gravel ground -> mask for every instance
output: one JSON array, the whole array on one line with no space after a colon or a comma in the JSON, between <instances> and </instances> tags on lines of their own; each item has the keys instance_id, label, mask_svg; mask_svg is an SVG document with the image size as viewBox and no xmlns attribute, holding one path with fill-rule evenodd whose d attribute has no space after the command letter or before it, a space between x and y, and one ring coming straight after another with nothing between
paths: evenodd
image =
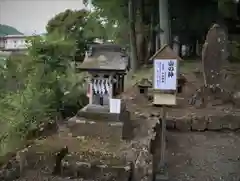
<instances>
[{"instance_id":1,"label":"gravel ground","mask_svg":"<svg viewBox=\"0 0 240 181\"><path fill-rule=\"evenodd\" d=\"M173 132L168 132L168 141L167 145L168 153L167 161L169 177L171 181L235 181L240 181L240 133L234 133L206 132L189 132L185 133Z\"/></svg>"}]
</instances>

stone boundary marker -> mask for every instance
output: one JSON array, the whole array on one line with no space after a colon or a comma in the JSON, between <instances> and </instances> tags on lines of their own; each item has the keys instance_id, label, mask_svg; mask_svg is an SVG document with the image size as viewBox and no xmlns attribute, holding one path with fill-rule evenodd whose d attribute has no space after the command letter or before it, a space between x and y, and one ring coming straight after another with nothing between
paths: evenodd
<instances>
[{"instance_id":1,"label":"stone boundary marker","mask_svg":"<svg viewBox=\"0 0 240 181\"><path fill-rule=\"evenodd\" d=\"M227 130L236 131L240 129L240 115L236 115L229 114L225 115L217 116L218 115L208 116L194 117L186 116L179 118L168 118L167 121L167 129L172 130L176 130L185 132L190 131L220 131Z\"/></svg>"}]
</instances>

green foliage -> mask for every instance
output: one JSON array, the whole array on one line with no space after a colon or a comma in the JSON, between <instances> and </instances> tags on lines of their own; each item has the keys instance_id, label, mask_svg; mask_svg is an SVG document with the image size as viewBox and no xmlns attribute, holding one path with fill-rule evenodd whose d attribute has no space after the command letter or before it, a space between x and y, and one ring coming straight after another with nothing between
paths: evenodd
<instances>
[{"instance_id":1,"label":"green foliage","mask_svg":"<svg viewBox=\"0 0 240 181\"><path fill-rule=\"evenodd\" d=\"M231 18L235 19L239 18L237 16L237 3L233 1L235 0L218 0L218 8L220 12L223 16L223 17L227 18Z\"/></svg>"},{"instance_id":2,"label":"green foliage","mask_svg":"<svg viewBox=\"0 0 240 181\"><path fill-rule=\"evenodd\" d=\"M100 13L102 17L107 17L109 21L116 21L121 22L127 19L128 17L128 0L110 0L112 1L104 0L94 0L88 1L90 0L84 0L84 3L87 4L91 3L94 7L96 11L97 10Z\"/></svg>"},{"instance_id":3,"label":"green foliage","mask_svg":"<svg viewBox=\"0 0 240 181\"><path fill-rule=\"evenodd\" d=\"M90 13L85 10L76 11L70 10L69 9L65 11L56 15L55 17L50 20L49 21L46 27L48 33L51 33L56 32L67 37L69 37L74 36L76 32L80 32L82 31L81 28L85 28L84 27L86 23L86 16Z\"/></svg>"},{"instance_id":4,"label":"green foliage","mask_svg":"<svg viewBox=\"0 0 240 181\"><path fill-rule=\"evenodd\" d=\"M83 91L84 85L84 81L82 77L78 77L79 75L75 74L71 61L74 56L74 42L61 39L54 35L55 36L37 37L29 40L30 44L28 55L12 55L7 61L7 67L2 69L1 68L0 76L2 81L0 86L0 107L1 111L0 116L0 121L1 125L0 132L0 138L1 144L0 153L3 154L11 149L13 140L24 140L29 133L35 129L42 123L46 121L52 120L61 115L66 116L72 116L73 112L81 108L86 102L86 97ZM67 114L64 107L71 107L72 109ZM13 90L12 85L22 85L20 86L15 86Z\"/></svg>"},{"instance_id":5,"label":"green foliage","mask_svg":"<svg viewBox=\"0 0 240 181\"><path fill-rule=\"evenodd\" d=\"M80 10L76 11L70 10L66 10L66 11L61 13L57 15L49 21L46 27L48 34L57 34L65 40L69 40L74 42L73 48L76 50L74 59L77 61L82 61L85 55L85 52L87 48L87 43L92 43L95 38L99 38L104 40L108 39L108 35L107 34L106 29L103 24L103 19L97 11L92 13L89 12L85 10Z\"/></svg>"},{"instance_id":6,"label":"green foliage","mask_svg":"<svg viewBox=\"0 0 240 181\"><path fill-rule=\"evenodd\" d=\"M202 38L210 27L212 23L216 20L218 15L217 2L207 0L197 1L185 0L179 1L169 0L171 9L170 8L172 19L172 33L181 37L181 41L183 44L187 44L192 41L192 38L196 39L201 40Z\"/></svg>"},{"instance_id":7,"label":"green foliage","mask_svg":"<svg viewBox=\"0 0 240 181\"><path fill-rule=\"evenodd\" d=\"M91 4L94 8L94 12L90 13L96 16L101 17L101 19L104 19L104 26L106 34L108 40L111 40L118 44L123 44L124 46L129 43L129 35L127 29L128 31L128 0L114 0L110 1L104 0L95 0L87 1L89 0L84 0L84 3L87 4L91 3Z\"/></svg>"}]
</instances>

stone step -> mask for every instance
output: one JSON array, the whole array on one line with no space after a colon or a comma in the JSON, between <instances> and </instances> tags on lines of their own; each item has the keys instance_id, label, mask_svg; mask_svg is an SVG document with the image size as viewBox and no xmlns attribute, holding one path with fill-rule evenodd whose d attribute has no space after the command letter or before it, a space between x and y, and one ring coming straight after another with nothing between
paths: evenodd
<instances>
[{"instance_id":1,"label":"stone step","mask_svg":"<svg viewBox=\"0 0 240 181\"><path fill-rule=\"evenodd\" d=\"M108 106L91 105L87 105L87 106L78 111L77 116L80 117L88 119L96 120L101 121L105 121L109 122L114 121L121 121L125 119L129 119L128 115L129 115L128 111L126 110L126 106L122 101L121 106L121 110L120 114L114 113L110 113L109 108Z\"/></svg>"},{"instance_id":2,"label":"stone step","mask_svg":"<svg viewBox=\"0 0 240 181\"><path fill-rule=\"evenodd\" d=\"M62 162L62 166L63 166L61 175L64 177L79 178L81 178L87 180L95 180L114 181L112 180L121 181L128 181L132 173L131 174L131 169L130 164L122 165L114 165L97 163L93 163L78 161L75 158L72 162L70 156L67 156Z\"/></svg>"},{"instance_id":3,"label":"stone step","mask_svg":"<svg viewBox=\"0 0 240 181\"><path fill-rule=\"evenodd\" d=\"M75 137L79 136L98 137L102 137L104 138L109 137L121 139L131 139L133 135L133 125L131 124L131 120L125 120L124 122L116 121L107 122L101 121L95 121L84 118L74 117L68 121L67 125L69 129L71 134Z\"/></svg>"},{"instance_id":4,"label":"stone step","mask_svg":"<svg viewBox=\"0 0 240 181\"><path fill-rule=\"evenodd\" d=\"M68 125L67 125L70 130L70 133L75 137L79 136L102 137L110 137L119 138L119 140L122 136L122 132L123 124L122 122L98 122L89 120L82 118L74 118L70 120L69 119Z\"/></svg>"}]
</instances>

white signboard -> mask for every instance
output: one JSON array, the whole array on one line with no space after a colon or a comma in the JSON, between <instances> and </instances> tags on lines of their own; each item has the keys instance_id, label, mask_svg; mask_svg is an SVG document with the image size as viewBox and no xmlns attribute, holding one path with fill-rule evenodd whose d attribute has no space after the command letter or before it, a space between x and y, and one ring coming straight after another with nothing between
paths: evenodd
<instances>
[{"instance_id":1,"label":"white signboard","mask_svg":"<svg viewBox=\"0 0 240 181\"><path fill-rule=\"evenodd\" d=\"M110 113L115 113L120 114L121 108L121 99L110 99Z\"/></svg>"},{"instance_id":2,"label":"white signboard","mask_svg":"<svg viewBox=\"0 0 240 181\"><path fill-rule=\"evenodd\" d=\"M155 59L154 62L154 89L159 90L176 90L177 86L177 60L175 59Z\"/></svg>"}]
</instances>

